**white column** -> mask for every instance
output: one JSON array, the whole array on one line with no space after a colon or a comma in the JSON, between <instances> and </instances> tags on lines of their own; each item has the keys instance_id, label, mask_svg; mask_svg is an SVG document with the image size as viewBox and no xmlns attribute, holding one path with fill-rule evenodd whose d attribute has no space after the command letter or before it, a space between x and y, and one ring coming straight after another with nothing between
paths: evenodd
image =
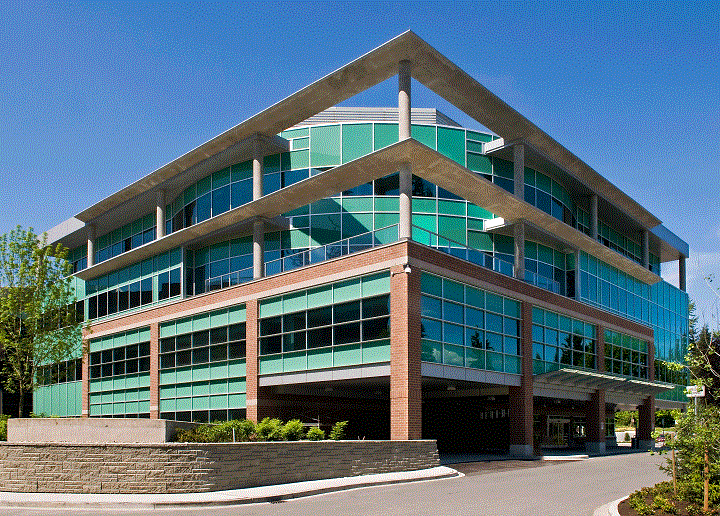
<instances>
[{"instance_id":1,"label":"white column","mask_svg":"<svg viewBox=\"0 0 720 516\"><path fill-rule=\"evenodd\" d=\"M590 223L591 236L594 240L598 240L599 233L598 230L599 227L598 222L598 197L596 194L592 194L591 198Z\"/></svg>"},{"instance_id":2,"label":"white column","mask_svg":"<svg viewBox=\"0 0 720 516\"><path fill-rule=\"evenodd\" d=\"M256 220L253 224L253 276L255 279L264 277L264 224L262 220ZM263 158L261 152L259 136L255 138L253 145L254 150L253 159L253 200L257 200L263 196Z\"/></svg>"},{"instance_id":3,"label":"white column","mask_svg":"<svg viewBox=\"0 0 720 516\"><path fill-rule=\"evenodd\" d=\"M679 289L686 293L686 259L684 256L680 256L679 259Z\"/></svg>"},{"instance_id":4,"label":"white column","mask_svg":"<svg viewBox=\"0 0 720 516\"><path fill-rule=\"evenodd\" d=\"M412 235L412 176L410 164L404 164L400 166L399 175L399 218L398 239L411 239Z\"/></svg>"},{"instance_id":5,"label":"white column","mask_svg":"<svg viewBox=\"0 0 720 516\"><path fill-rule=\"evenodd\" d=\"M166 207L166 196L164 190L160 190L157 192L156 203L156 238L159 239L165 236Z\"/></svg>"},{"instance_id":6,"label":"white column","mask_svg":"<svg viewBox=\"0 0 720 516\"><path fill-rule=\"evenodd\" d=\"M649 259L649 232L646 228L642 232L642 253L643 267L648 268L648 270L650 266Z\"/></svg>"},{"instance_id":7,"label":"white column","mask_svg":"<svg viewBox=\"0 0 720 516\"><path fill-rule=\"evenodd\" d=\"M514 224L513 229L515 258L514 265L514 277L520 280L525 280L525 270L524 266L525 258L525 254L524 250L525 244L525 227L523 221L518 221Z\"/></svg>"},{"instance_id":8,"label":"white column","mask_svg":"<svg viewBox=\"0 0 720 516\"><path fill-rule=\"evenodd\" d=\"M262 220L256 220L253 224L253 278L256 279L264 277L264 224Z\"/></svg>"},{"instance_id":9,"label":"white column","mask_svg":"<svg viewBox=\"0 0 720 516\"><path fill-rule=\"evenodd\" d=\"M514 173L514 193L517 198L524 200L524 144L515 144L513 147Z\"/></svg>"},{"instance_id":10,"label":"white column","mask_svg":"<svg viewBox=\"0 0 720 516\"><path fill-rule=\"evenodd\" d=\"M399 62L398 73L398 81L399 85L398 98L399 141L412 137L411 136L411 61L404 60Z\"/></svg>"},{"instance_id":11,"label":"white column","mask_svg":"<svg viewBox=\"0 0 720 516\"><path fill-rule=\"evenodd\" d=\"M95 249L96 229L94 224L87 224L87 268L94 266Z\"/></svg>"}]
</instances>

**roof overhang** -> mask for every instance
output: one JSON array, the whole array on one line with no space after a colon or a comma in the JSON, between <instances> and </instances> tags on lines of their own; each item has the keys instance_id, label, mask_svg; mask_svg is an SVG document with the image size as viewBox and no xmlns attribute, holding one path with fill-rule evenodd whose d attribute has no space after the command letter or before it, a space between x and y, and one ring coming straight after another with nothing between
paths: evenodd
<instances>
[{"instance_id":1,"label":"roof overhang","mask_svg":"<svg viewBox=\"0 0 720 516\"><path fill-rule=\"evenodd\" d=\"M557 370L535 375L533 381L588 389L592 390L599 389L614 393L619 393L624 395L649 396L673 389L675 385L669 383L629 378L613 374L568 367L562 367Z\"/></svg>"},{"instance_id":2,"label":"roof overhang","mask_svg":"<svg viewBox=\"0 0 720 516\"><path fill-rule=\"evenodd\" d=\"M660 221L577 157L411 31L407 31L230 129L79 214L78 219L88 222L115 208L122 207L124 212L132 212L126 204L134 197L159 187L166 181L216 155L232 146L246 141L256 134L274 135L397 74L398 63L404 59L412 62L412 77L503 138L507 142L522 141L590 189L647 228L657 226Z\"/></svg>"},{"instance_id":3,"label":"roof overhang","mask_svg":"<svg viewBox=\"0 0 720 516\"><path fill-rule=\"evenodd\" d=\"M186 245L205 236L256 217L274 218L292 210L367 182L396 172L401 164L410 164L413 173L455 194L504 218L523 218L570 245L583 250L648 284L653 284L661 279L654 273L594 240L581 232L509 193L500 187L414 139L407 139L306 179L227 212L149 243L79 272L75 275L83 279L90 279L176 247Z\"/></svg>"}]
</instances>

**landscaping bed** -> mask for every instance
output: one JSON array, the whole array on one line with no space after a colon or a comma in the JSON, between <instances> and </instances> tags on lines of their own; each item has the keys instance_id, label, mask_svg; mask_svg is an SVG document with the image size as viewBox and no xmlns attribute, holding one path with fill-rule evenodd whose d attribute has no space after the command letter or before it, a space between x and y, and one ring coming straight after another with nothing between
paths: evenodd
<instances>
[{"instance_id":1,"label":"landscaping bed","mask_svg":"<svg viewBox=\"0 0 720 516\"><path fill-rule=\"evenodd\" d=\"M681 487L678 491L678 497L674 496L672 482L662 482L653 487L646 487L634 493L619 504L618 511L621 516L720 516L720 508L710 506L710 512L703 512L702 501L689 501L685 498L692 498L692 493Z\"/></svg>"}]
</instances>

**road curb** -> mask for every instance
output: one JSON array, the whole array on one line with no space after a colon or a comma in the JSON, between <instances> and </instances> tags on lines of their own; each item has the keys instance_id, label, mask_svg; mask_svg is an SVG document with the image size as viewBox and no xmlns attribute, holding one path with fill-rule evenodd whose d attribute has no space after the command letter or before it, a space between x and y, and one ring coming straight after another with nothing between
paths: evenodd
<instances>
[{"instance_id":1,"label":"road curb","mask_svg":"<svg viewBox=\"0 0 720 516\"><path fill-rule=\"evenodd\" d=\"M464 476L454 469L444 466L438 466L433 468L404 472L378 474L322 480L204 493L170 494L68 494L42 493L18 493L0 492L0 507L43 508L78 508L83 509L102 508L147 509L185 507L203 507L226 506L257 503L280 502L284 500L358 488L421 481L436 480Z\"/></svg>"},{"instance_id":2,"label":"road curb","mask_svg":"<svg viewBox=\"0 0 720 516\"><path fill-rule=\"evenodd\" d=\"M628 496L621 498L597 508L593 514L593 516L620 516L618 511L618 507L619 503L628 498Z\"/></svg>"}]
</instances>

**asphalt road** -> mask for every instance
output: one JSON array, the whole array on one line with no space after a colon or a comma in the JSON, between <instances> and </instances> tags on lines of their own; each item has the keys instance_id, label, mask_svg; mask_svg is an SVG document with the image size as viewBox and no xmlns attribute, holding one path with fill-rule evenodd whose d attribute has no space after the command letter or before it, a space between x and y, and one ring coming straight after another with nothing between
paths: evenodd
<instances>
[{"instance_id":1,"label":"asphalt road","mask_svg":"<svg viewBox=\"0 0 720 516\"><path fill-rule=\"evenodd\" d=\"M116 514L129 515L166 514L170 516L234 516L257 515L288 516L309 515L357 516L383 515L442 516L590 516L597 507L624 496L637 489L667 479L657 467L664 459L656 455L632 454L594 458L579 462L533 463L481 463L457 465L452 466L466 473L465 477L350 490L274 503L227 507L213 507L151 510L147 511L108 509L99 510L25 509L0 509L0 513L21 516Z\"/></svg>"}]
</instances>

